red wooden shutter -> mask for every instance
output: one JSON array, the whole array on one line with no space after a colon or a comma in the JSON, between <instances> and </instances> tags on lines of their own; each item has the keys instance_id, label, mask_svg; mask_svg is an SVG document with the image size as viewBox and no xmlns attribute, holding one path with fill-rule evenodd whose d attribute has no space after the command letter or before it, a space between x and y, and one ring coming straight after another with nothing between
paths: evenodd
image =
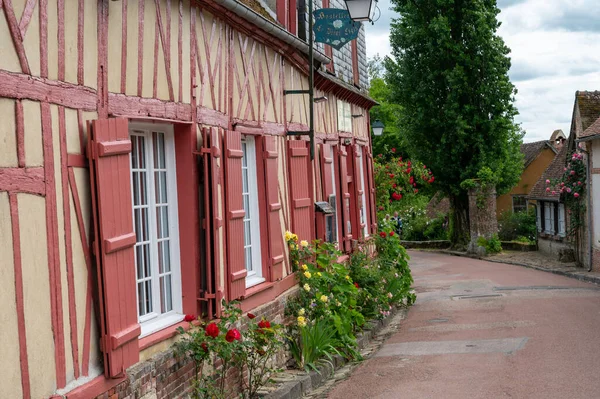
<instances>
[{"instance_id":1,"label":"red wooden shutter","mask_svg":"<svg viewBox=\"0 0 600 399\"><path fill-rule=\"evenodd\" d=\"M284 259L283 246L283 238L280 220L280 214L281 204L279 200L278 152L277 151L277 137L271 136L265 136L263 140L264 146L263 156L264 158L266 189L268 228L268 238L270 261L271 281L275 281L283 277L283 268L282 264Z\"/></svg>"},{"instance_id":2,"label":"red wooden shutter","mask_svg":"<svg viewBox=\"0 0 600 399\"><path fill-rule=\"evenodd\" d=\"M357 40L352 40L351 43L352 66L353 76L353 82L356 86L360 86L360 74L358 56Z\"/></svg>"},{"instance_id":3,"label":"red wooden shutter","mask_svg":"<svg viewBox=\"0 0 600 399\"><path fill-rule=\"evenodd\" d=\"M243 205L242 190L242 160L243 154L241 144L241 136L240 132L232 131L227 131L225 137L225 165L226 179L225 186L227 234L227 253L228 285L229 285L228 296L229 300L233 300L244 296L245 292L245 280L247 273L244 259L244 227L243 220L245 213Z\"/></svg>"},{"instance_id":4,"label":"red wooden shutter","mask_svg":"<svg viewBox=\"0 0 600 399\"><path fill-rule=\"evenodd\" d=\"M129 138L127 119L107 119L93 121L89 130L91 135L88 145L88 155L91 160L90 167L94 228L96 233L95 248L99 293L101 328L101 345L104 356L105 375L110 378L124 375L125 369L139 361L138 337L142 331L138 322L136 299L136 281L133 246L136 242L136 236L133 230L133 214L130 175L130 162L131 142Z\"/></svg>"},{"instance_id":5,"label":"red wooden shutter","mask_svg":"<svg viewBox=\"0 0 600 399\"><path fill-rule=\"evenodd\" d=\"M365 152L363 159L365 167L367 183L367 187L365 191L367 196L367 202L369 210L368 214L370 217L370 232L375 235L377 228L377 213L376 206L375 189L373 169L373 158L369 147L366 146L362 148Z\"/></svg>"},{"instance_id":6,"label":"red wooden shutter","mask_svg":"<svg viewBox=\"0 0 600 399\"><path fill-rule=\"evenodd\" d=\"M342 225L344 248L347 252L351 251L352 237L350 211L350 201L351 197L349 188L347 164L347 153L344 146L340 146L339 153L340 177L340 191L343 197L340 199L342 211Z\"/></svg>"},{"instance_id":7,"label":"red wooden shutter","mask_svg":"<svg viewBox=\"0 0 600 399\"><path fill-rule=\"evenodd\" d=\"M312 241L314 237L314 212L312 196L312 178L308 142L297 140L288 140L289 169L291 198L292 202L292 228L300 240Z\"/></svg>"}]
</instances>

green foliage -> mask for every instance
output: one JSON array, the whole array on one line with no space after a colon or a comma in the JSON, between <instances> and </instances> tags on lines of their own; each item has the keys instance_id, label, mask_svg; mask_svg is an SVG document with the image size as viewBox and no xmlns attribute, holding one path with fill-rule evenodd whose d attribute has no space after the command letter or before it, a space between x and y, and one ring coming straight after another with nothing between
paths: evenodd
<instances>
[{"instance_id":1,"label":"green foliage","mask_svg":"<svg viewBox=\"0 0 600 399\"><path fill-rule=\"evenodd\" d=\"M299 368L307 371L314 370L318 370L318 366L323 363L327 363L332 364L333 355L341 353L335 348L339 345L335 337L335 327L326 320L321 320L298 328L296 336L290 336L289 339L290 350L295 361Z\"/></svg>"},{"instance_id":2,"label":"green foliage","mask_svg":"<svg viewBox=\"0 0 600 399\"><path fill-rule=\"evenodd\" d=\"M239 387L241 391L240 397L249 399L258 398L258 389L266 384L271 374L279 370L271 367L271 360L282 348L284 343L282 326L263 319L259 321L248 318L248 327L246 331L241 332L235 327L241 324L241 311L237 302L226 303L224 300L221 320L196 327L191 326L187 332L179 326L178 332L184 337L174 345L179 356L190 357L196 364L196 380L194 386L195 398L227 398L232 396L231 387L226 384L228 374L232 369L247 370L247 373L240 373ZM216 367L217 362L221 363L222 367Z\"/></svg>"},{"instance_id":3,"label":"green foliage","mask_svg":"<svg viewBox=\"0 0 600 399\"><path fill-rule=\"evenodd\" d=\"M408 151L412 158L420 160L436 171L436 186L453 199L453 206L464 211L467 200L460 182L474 178L483 167L489 168L497 179L497 194L505 193L518 182L523 166L521 150L522 133L514 121L517 111L513 104L516 91L508 76L510 66L509 49L497 34L499 9L493 1L464 0L460 2L443 0L393 0L394 8L402 17L392 22L390 39L393 57L385 59L385 79L391 91L391 101L402 107L399 121ZM469 226L462 218L459 223L454 222L454 229L465 230ZM461 237L464 231L457 231L452 237ZM462 206L455 201L463 201Z\"/></svg>"},{"instance_id":4,"label":"green foliage","mask_svg":"<svg viewBox=\"0 0 600 399\"><path fill-rule=\"evenodd\" d=\"M525 212L527 211L513 213L511 209L501 214L499 221L499 229L498 236L503 241L513 241L526 242L518 239L520 237L524 238L529 242L535 242L537 234L536 217L534 212Z\"/></svg>"},{"instance_id":5,"label":"green foliage","mask_svg":"<svg viewBox=\"0 0 600 399\"><path fill-rule=\"evenodd\" d=\"M286 232L286 240L290 249L290 255L299 259L298 281L300 288L298 296L286 303L286 315L294 318L295 322L288 327L290 348L299 367L306 369L314 369L320 361L330 360L332 355L340 353L348 358L360 359L360 355L357 351L356 334L364 324L367 318L382 317L387 316L394 305L404 302L411 304L415 298L410 291L412 279L408 265L408 257L397 236L389 230L356 249L347 263L337 263L342 254L333 244L316 241L312 244L302 242L298 244L294 234ZM377 250L377 256L373 257L373 249Z\"/></svg>"},{"instance_id":6,"label":"green foliage","mask_svg":"<svg viewBox=\"0 0 600 399\"><path fill-rule=\"evenodd\" d=\"M501 242L497 235L493 235L490 239L486 239L485 237L481 236L478 238L477 243L480 246L485 248L486 249L486 253L491 254L493 254L501 252L502 250Z\"/></svg>"}]
</instances>

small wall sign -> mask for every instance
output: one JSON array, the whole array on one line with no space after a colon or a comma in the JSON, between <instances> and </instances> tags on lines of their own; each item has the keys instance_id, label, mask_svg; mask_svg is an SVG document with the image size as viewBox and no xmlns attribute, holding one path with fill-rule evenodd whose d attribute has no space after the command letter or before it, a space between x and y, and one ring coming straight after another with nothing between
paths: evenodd
<instances>
[{"instance_id":1,"label":"small wall sign","mask_svg":"<svg viewBox=\"0 0 600 399\"><path fill-rule=\"evenodd\" d=\"M330 8L326 8L317 10L313 12L314 18L314 24L315 42L325 43L337 49L338 50L351 41L357 38L361 26L361 22L356 22L351 19L348 10Z\"/></svg>"}]
</instances>

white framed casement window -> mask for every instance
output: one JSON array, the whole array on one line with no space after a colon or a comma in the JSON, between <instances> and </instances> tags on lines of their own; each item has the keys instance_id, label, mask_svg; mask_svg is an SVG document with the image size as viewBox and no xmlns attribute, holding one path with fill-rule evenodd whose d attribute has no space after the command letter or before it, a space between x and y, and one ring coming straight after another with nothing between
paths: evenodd
<instances>
[{"instance_id":1,"label":"white framed casement window","mask_svg":"<svg viewBox=\"0 0 600 399\"><path fill-rule=\"evenodd\" d=\"M243 155L242 160L242 188L243 204L245 213L243 221L244 225L244 259L247 272L246 283L246 288L256 285L265 281L262 275L262 267L259 211L256 160L256 148L254 136L242 136L241 146Z\"/></svg>"},{"instance_id":2,"label":"white framed casement window","mask_svg":"<svg viewBox=\"0 0 600 399\"><path fill-rule=\"evenodd\" d=\"M137 308L142 337L183 320L180 264L175 152L173 130L171 125L133 124L129 126L132 145L131 160L131 177L134 229L136 234L135 255Z\"/></svg>"},{"instance_id":3,"label":"white framed casement window","mask_svg":"<svg viewBox=\"0 0 600 399\"><path fill-rule=\"evenodd\" d=\"M352 123L351 108L351 104L341 100L337 100L338 122L338 130L346 132L352 132Z\"/></svg>"},{"instance_id":4,"label":"white framed casement window","mask_svg":"<svg viewBox=\"0 0 600 399\"><path fill-rule=\"evenodd\" d=\"M360 224L364 226L363 229L363 235L366 239L369 235L368 232L367 219L366 210L367 212L366 203L366 197L365 193L366 193L365 181L364 168L362 154L362 147L357 146L357 152L360 158L359 166L359 170L361 182L362 191L360 202L361 200L360 219Z\"/></svg>"},{"instance_id":5,"label":"white framed casement window","mask_svg":"<svg viewBox=\"0 0 600 399\"><path fill-rule=\"evenodd\" d=\"M544 202L544 217L545 219L544 232L548 234L555 234L554 227L554 210L555 204L552 202Z\"/></svg>"},{"instance_id":6,"label":"white framed casement window","mask_svg":"<svg viewBox=\"0 0 600 399\"><path fill-rule=\"evenodd\" d=\"M565 212L565 209L564 204L560 203L558 206L558 235L564 237L566 234Z\"/></svg>"},{"instance_id":7,"label":"white framed casement window","mask_svg":"<svg viewBox=\"0 0 600 399\"><path fill-rule=\"evenodd\" d=\"M331 166L331 174L332 190L333 194L329 195L328 201L330 205L333 209L333 213L325 216L326 241L330 243L337 243L338 239L337 205L336 186L335 177L335 168Z\"/></svg>"}]
</instances>

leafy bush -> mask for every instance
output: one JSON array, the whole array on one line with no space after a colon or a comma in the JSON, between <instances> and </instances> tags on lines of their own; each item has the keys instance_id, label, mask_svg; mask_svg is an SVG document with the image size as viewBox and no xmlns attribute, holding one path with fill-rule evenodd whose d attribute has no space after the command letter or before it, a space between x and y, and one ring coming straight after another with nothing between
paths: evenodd
<instances>
[{"instance_id":1,"label":"leafy bush","mask_svg":"<svg viewBox=\"0 0 600 399\"><path fill-rule=\"evenodd\" d=\"M409 291L412 281L406 252L393 230L388 229L371 239L369 243L363 243L350 257L348 263L337 263L342 254L333 244L316 241L312 244L300 242L294 234L286 232L286 238L292 259L297 259L300 264L298 278L300 288L298 297L288 301L286 305L286 316L294 316L295 322L288 327L290 347L298 366L305 369L314 369L319 362L325 361L335 354L341 354L349 358L360 359L360 355L357 351L356 332L364 325L366 318L384 317L388 315L394 305L404 302L410 304L414 302L415 296ZM373 257L371 249L374 242L378 256Z\"/></svg>"},{"instance_id":2,"label":"leafy bush","mask_svg":"<svg viewBox=\"0 0 600 399\"><path fill-rule=\"evenodd\" d=\"M514 213L510 210L502 214L499 221L499 229L498 236L503 241L511 241L515 240L519 237L526 237L529 242L535 242L537 235L536 217L534 212L518 212Z\"/></svg>"},{"instance_id":3,"label":"leafy bush","mask_svg":"<svg viewBox=\"0 0 600 399\"><path fill-rule=\"evenodd\" d=\"M487 253L489 254L493 254L501 252L502 250L501 242L497 235L493 235L490 239L486 239L485 237L481 236L478 238L477 243L480 246L485 248Z\"/></svg>"},{"instance_id":4,"label":"leafy bush","mask_svg":"<svg viewBox=\"0 0 600 399\"><path fill-rule=\"evenodd\" d=\"M240 397L250 399L258 397L258 389L267 383L271 374L279 370L272 367L270 361L284 345L283 332L282 326L263 319L258 322L252 314L248 313L248 330L241 332L237 328L241 323L241 311L237 302L224 303L222 317L218 322L211 322L198 328L191 326L187 333L180 326L177 331L184 337L175 344L177 354L190 357L195 363L196 368L194 388L195 398L229 398L233 393L232 388L226 384L227 376L232 369L247 370L247 373L239 372ZM220 363L222 367L215 367Z\"/></svg>"}]
</instances>

